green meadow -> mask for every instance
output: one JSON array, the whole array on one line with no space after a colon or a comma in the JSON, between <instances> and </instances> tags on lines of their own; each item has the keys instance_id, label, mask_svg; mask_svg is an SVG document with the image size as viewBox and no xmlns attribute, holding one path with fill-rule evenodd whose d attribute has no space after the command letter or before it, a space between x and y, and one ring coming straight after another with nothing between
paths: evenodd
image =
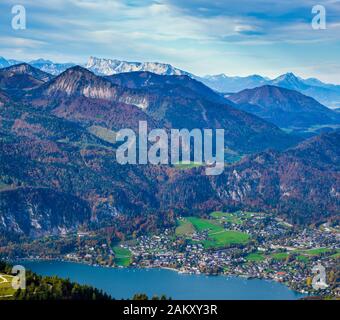
<instances>
[{"instance_id":1,"label":"green meadow","mask_svg":"<svg viewBox=\"0 0 340 320\"><path fill-rule=\"evenodd\" d=\"M177 227L175 233L178 236L188 236L194 233L195 231L194 227L193 227L192 223L185 218L182 218L177 221L178 226Z\"/></svg>"},{"instance_id":2,"label":"green meadow","mask_svg":"<svg viewBox=\"0 0 340 320\"><path fill-rule=\"evenodd\" d=\"M192 224L197 231L202 231L207 230L212 233L219 232L223 231L224 229L222 225L218 223L218 221L213 220L203 219L195 217L188 217L187 220L192 223Z\"/></svg>"},{"instance_id":3,"label":"green meadow","mask_svg":"<svg viewBox=\"0 0 340 320\"><path fill-rule=\"evenodd\" d=\"M208 231L208 239L202 241L203 246L208 249L213 248L219 248L235 244L246 244L249 240L249 235L245 233L237 231L229 230L225 230L224 228L218 220L203 219L195 217L190 217L186 219L192 224L195 229L200 232L204 231Z\"/></svg>"},{"instance_id":4,"label":"green meadow","mask_svg":"<svg viewBox=\"0 0 340 320\"><path fill-rule=\"evenodd\" d=\"M12 282L13 276L10 275L0 274L0 300L3 299L7 299L11 297L14 293L15 291L16 290L12 288Z\"/></svg>"},{"instance_id":5,"label":"green meadow","mask_svg":"<svg viewBox=\"0 0 340 320\"><path fill-rule=\"evenodd\" d=\"M290 255L287 253L281 252L279 253L275 253L271 254L271 256L273 259L279 261L284 260Z\"/></svg>"},{"instance_id":6,"label":"green meadow","mask_svg":"<svg viewBox=\"0 0 340 320\"><path fill-rule=\"evenodd\" d=\"M238 244L244 244L248 243L250 236L245 233L244 233L237 231L228 230L213 234L209 233L208 236L209 236L209 240L207 240L203 241L203 245L207 248L217 248L224 247L229 245Z\"/></svg>"},{"instance_id":7,"label":"green meadow","mask_svg":"<svg viewBox=\"0 0 340 320\"><path fill-rule=\"evenodd\" d=\"M211 217L227 222L237 224L242 224L243 220L235 213L229 213L218 211L216 211L211 213Z\"/></svg>"},{"instance_id":8,"label":"green meadow","mask_svg":"<svg viewBox=\"0 0 340 320\"><path fill-rule=\"evenodd\" d=\"M302 254L304 254L310 256L318 256L322 254L331 252L332 250L333 249L325 248L316 248L318 249L313 249L301 251L298 251Z\"/></svg>"},{"instance_id":9,"label":"green meadow","mask_svg":"<svg viewBox=\"0 0 340 320\"><path fill-rule=\"evenodd\" d=\"M127 249L123 248L119 246L112 247L115 254L115 261L116 265L126 267L130 265L131 263L131 252Z\"/></svg>"},{"instance_id":10,"label":"green meadow","mask_svg":"<svg viewBox=\"0 0 340 320\"><path fill-rule=\"evenodd\" d=\"M265 258L263 254L264 253L257 252L253 252L255 253L251 253L246 256L246 260L250 262L262 262Z\"/></svg>"},{"instance_id":11,"label":"green meadow","mask_svg":"<svg viewBox=\"0 0 340 320\"><path fill-rule=\"evenodd\" d=\"M190 161L192 162L180 162L174 165L175 167L176 168L180 170L186 170L199 167L203 165L203 163L197 163Z\"/></svg>"}]
</instances>

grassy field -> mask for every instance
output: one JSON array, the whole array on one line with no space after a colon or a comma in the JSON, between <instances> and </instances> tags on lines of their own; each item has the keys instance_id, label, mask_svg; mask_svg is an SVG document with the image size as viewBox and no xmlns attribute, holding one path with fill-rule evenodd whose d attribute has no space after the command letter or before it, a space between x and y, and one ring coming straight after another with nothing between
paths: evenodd
<instances>
[{"instance_id":1,"label":"grassy field","mask_svg":"<svg viewBox=\"0 0 340 320\"><path fill-rule=\"evenodd\" d=\"M302 255L298 255L296 258L296 260L303 262L308 262L309 261L309 257Z\"/></svg>"},{"instance_id":2,"label":"grassy field","mask_svg":"<svg viewBox=\"0 0 340 320\"><path fill-rule=\"evenodd\" d=\"M213 233L222 231L224 230L223 226L218 223L218 221L211 220L198 218L196 217L188 217L187 219L194 227L197 231L201 231L208 230L208 231Z\"/></svg>"},{"instance_id":3,"label":"grassy field","mask_svg":"<svg viewBox=\"0 0 340 320\"><path fill-rule=\"evenodd\" d=\"M330 256L332 257L330 258L335 259L340 259L340 252L337 253Z\"/></svg>"},{"instance_id":4,"label":"grassy field","mask_svg":"<svg viewBox=\"0 0 340 320\"><path fill-rule=\"evenodd\" d=\"M275 260L284 260L290 255L287 253L273 253L272 255L271 253L271 257Z\"/></svg>"},{"instance_id":5,"label":"grassy field","mask_svg":"<svg viewBox=\"0 0 340 320\"><path fill-rule=\"evenodd\" d=\"M315 249L305 250L301 250L293 251L299 254L296 258L298 260L303 262L307 262L310 258L319 256L323 254L330 254L330 257L334 259L336 259L340 258L340 252L339 248L335 253L332 254L330 253L335 252L332 249L328 248L319 248Z\"/></svg>"},{"instance_id":6,"label":"grassy field","mask_svg":"<svg viewBox=\"0 0 340 320\"><path fill-rule=\"evenodd\" d=\"M247 220L249 219L255 215L260 215L260 213L249 212L243 211L238 211L230 213L229 212L215 211L210 214L211 217L220 221L221 222L226 222L236 224L242 224Z\"/></svg>"},{"instance_id":7,"label":"grassy field","mask_svg":"<svg viewBox=\"0 0 340 320\"><path fill-rule=\"evenodd\" d=\"M250 262L260 262L264 260L265 258L263 254L264 253L256 252L255 253L251 253L246 256L246 260Z\"/></svg>"},{"instance_id":8,"label":"grassy field","mask_svg":"<svg viewBox=\"0 0 340 320\"><path fill-rule=\"evenodd\" d=\"M123 248L119 246L112 247L115 254L115 261L116 265L126 267L130 265L131 261L131 252L127 249Z\"/></svg>"},{"instance_id":9,"label":"grassy field","mask_svg":"<svg viewBox=\"0 0 340 320\"><path fill-rule=\"evenodd\" d=\"M332 253L334 252L334 250L327 248L316 248L318 249L302 250L297 250L293 251L290 253L283 252L277 253L271 253L270 257L275 260L282 261L292 254L295 260L302 262L308 262L311 258L319 256L322 254L327 254L327 255L331 254L330 257L335 259L340 258L340 249L339 251L338 249L336 253Z\"/></svg>"},{"instance_id":10,"label":"grassy field","mask_svg":"<svg viewBox=\"0 0 340 320\"><path fill-rule=\"evenodd\" d=\"M218 211L216 211L211 213L211 216L216 219L227 222L237 224L242 224L242 219L235 213L230 213Z\"/></svg>"},{"instance_id":11,"label":"grassy field","mask_svg":"<svg viewBox=\"0 0 340 320\"><path fill-rule=\"evenodd\" d=\"M13 276L2 274L0 274L0 300L3 299L7 299L14 294L15 290L12 287L12 280Z\"/></svg>"},{"instance_id":12,"label":"grassy field","mask_svg":"<svg viewBox=\"0 0 340 320\"><path fill-rule=\"evenodd\" d=\"M186 170L202 166L203 165L204 165L203 163L187 162L181 162L176 164L175 163L175 168L179 169L180 170Z\"/></svg>"},{"instance_id":13,"label":"grassy field","mask_svg":"<svg viewBox=\"0 0 340 320\"><path fill-rule=\"evenodd\" d=\"M300 253L305 255L312 256L318 256L324 253L327 253L332 251L331 249L325 248L316 248L318 249L313 249L302 251L300 251Z\"/></svg>"},{"instance_id":14,"label":"grassy field","mask_svg":"<svg viewBox=\"0 0 340 320\"><path fill-rule=\"evenodd\" d=\"M203 245L207 248L216 248L223 247L234 244L246 244L249 240L249 235L246 234L238 231L225 230L225 231L220 232L212 234L208 233L209 239L210 240L207 240L203 241Z\"/></svg>"},{"instance_id":15,"label":"grassy field","mask_svg":"<svg viewBox=\"0 0 340 320\"><path fill-rule=\"evenodd\" d=\"M189 236L195 232L195 230L191 222L189 221L185 218L178 220L178 226L175 231L176 235L179 236Z\"/></svg>"},{"instance_id":16,"label":"grassy field","mask_svg":"<svg viewBox=\"0 0 340 320\"><path fill-rule=\"evenodd\" d=\"M89 126L88 131L103 140L114 144L116 143L116 134L115 132L104 127L94 125L90 127Z\"/></svg>"},{"instance_id":17,"label":"grassy field","mask_svg":"<svg viewBox=\"0 0 340 320\"><path fill-rule=\"evenodd\" d=\"M203 219L195 217L190 217L186 219L188 219L196 230L200 232L207 230L208 232L208 240L201 241L205 248L218 248L227 246L233 244L246 244L249 240L249 235L238 231L226 230L223 227L217 220L213 220Z\"/></svg>"}]
</instances>

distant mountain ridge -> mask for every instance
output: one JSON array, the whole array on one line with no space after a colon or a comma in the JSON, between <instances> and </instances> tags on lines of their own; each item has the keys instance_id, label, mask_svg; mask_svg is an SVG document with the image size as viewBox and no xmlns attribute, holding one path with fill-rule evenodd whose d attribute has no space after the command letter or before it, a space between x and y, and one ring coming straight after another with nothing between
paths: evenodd
<instances>
[{"instance_id":1,"label":"distant mountain ridge","mask_svg":"<svg viewBox=\"0 0 340 320\"><path fill-rule=\"evenodd\" d=\"M222 74L217 75L197 76L166 63L152 62L131 62L114 59L107 59L94 57L90 57L87 62L80 65L88 69L98 75L107 76L121 73L141 71L150 72L161 75L186 75L199 81L214 90L226 94L239 92L245 89L250 89L265 85L274 85L289 89L295 90L312 97L326 106L332 108L340 107L340 85L328 84L314 78L303 79L290 72L282 75L274 79L270 79L259 75L252 75L244 77L233 77ZM39 59L27 62L31 65L55 76L63 72L67 69L77 65L71 62L67 63L55 63L49 60ZM10 60L0 57L0 68L7 67L16 64L23 62L15 60Z\"/></svg>"},{"instance_id":2,"label":"distant mountain ridge","mask_svg":"<svg viewBox=\"0 0 340 320\"><path fill-rule=\"evenodd\" d=\"M58 75L63 72L69 68L73 67L77 64L71 63L55 63L49 60L39 59L28 62L28 63L36 68L37 68L43 71L51 74L55 76Z\"/></svg>"},{"instance_id":3,"label":"distant mountain ridge","mask_svg":"<svg viewBox=\"0 0 340 320\"><path fill-rule=\"evenodd\" d=\"M132 72L141 71L146 71L161 75L190 75L189 73L174 67L169 64L154 62L131 62L123 61L115 59L103 59L94 57L90 57L88 61L84 66L86 68L98 75L104 75L108 76L120 73Z\"/></svg>"},{"instance_id":4,"label":"distant mountain ridge","mask_svg":"<svg viewBox=\"0 0 340 320\"><path fill-rule=\"evenodd\" d=\"M335 108L340 106L340 85L326 84L315 78L303 79L290 72L279 76L273 80L257 75L245 77L229 77L223 74L222 75L201 77L200 80L205 84L213 89L227 94L234 93L247 89L251 89L265 85L271 85L293 90L297 91L313 98L319 102L330 108Z\"/></svg>"},{"instance_id":5,"label":"distant mountain ridge","mask_svg":"<svg viewBox=\"0 0 340 320\"><path fill-rule=\"evenodd\" d=\"M254 114L283 128L293 127L308 128L312 126L328 124L329 125L335 124L340 126L340 117L338 113L324 106L312 98L304 95L297 91L283 88L278 86L265 85L251 89L246 89L238 93L230 95L228 98L235 103L235 106L243 110Z\"/></svg>"},{"instance_id":6,"label":"distant mountain ridge","mask_svg":"<svg viewBox=\"0 0 340 320\"><path fill-rule=\"evenodd\" d=\"M209 75L199 78L203 83L219 92L229 93L233 93L241 91L245 89L249 89L257 87L263 85L267 84L270 79L263 77L259 75L253 75L242 77L237 76L233 77L222 74L217 75Z\"/></svg>"}]
</instances>

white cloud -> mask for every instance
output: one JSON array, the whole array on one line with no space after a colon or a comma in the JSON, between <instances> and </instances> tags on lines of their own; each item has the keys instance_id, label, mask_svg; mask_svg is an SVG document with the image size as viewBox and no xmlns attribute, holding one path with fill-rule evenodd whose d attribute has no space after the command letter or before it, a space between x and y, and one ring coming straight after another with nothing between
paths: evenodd
<instances>
[{"instance_id":1,"label":"white cloud","mask_svg":"<svg viewBox=\"0 0 340 320\"><path fill-rule=\"evenodd\" d=\"M327 29L323 33L313 30L310 25L311 17L311 8L315 1L309 0L296 1L248 0L233 2L218 0L165 0L136 2L132 5L123 0L34 0L20 0L27 10L28 29L24 33L16 34L10 29L2 31L1 35L3 40L0 46L1 53L6 52L22 57L25 48L27 56L66 59L81 61L88 55L93 55L130 60L149 60L167 62L197 74L216 73L240 74L259 73L271 75L278 68L283 69L299 65L307 72L312 72L307 65L325 59L330 63L335 63L335 54L331 53L340 45L339 22L333 18L340 15L339 1L319 1L325 4L329 18ZM8 11L10 4L16 4L17 0L1 0L0 11ZM321 46L328 48L326 57L318 58L317 53L322 53ZM305 58L297 50L303 50Z\"/></svg>"}]
</instances>

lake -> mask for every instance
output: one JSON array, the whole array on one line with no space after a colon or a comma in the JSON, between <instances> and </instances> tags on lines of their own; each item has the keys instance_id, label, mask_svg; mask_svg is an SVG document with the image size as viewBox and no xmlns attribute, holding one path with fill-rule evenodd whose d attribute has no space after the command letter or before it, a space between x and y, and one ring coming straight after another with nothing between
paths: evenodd
<instances>
[{"instance_id":1,"label":"lake","mask_svg":"<svg viewBox=\"0 0 340 320\"><path fill-rule=\"evenodd\" d=\"M81 284L91 285L108 293L113 297L117 299L130 298L136 293L146 293L150 298L155 294L159 296L163 294L174 299L186 299L227 300L231 299L252 300L263 300L267 299L274 300L280 299L285 300L293 300L303 297L304 295L291 290L283 284L272 281L256 279L247 279L239 277L229 276L215 276L180 274L174 271L162 269L107 268L69 262L55 261L25 261L19 263L29 269L41 275L55 275L75 281Z\"/></svg>"}]
</instances>

